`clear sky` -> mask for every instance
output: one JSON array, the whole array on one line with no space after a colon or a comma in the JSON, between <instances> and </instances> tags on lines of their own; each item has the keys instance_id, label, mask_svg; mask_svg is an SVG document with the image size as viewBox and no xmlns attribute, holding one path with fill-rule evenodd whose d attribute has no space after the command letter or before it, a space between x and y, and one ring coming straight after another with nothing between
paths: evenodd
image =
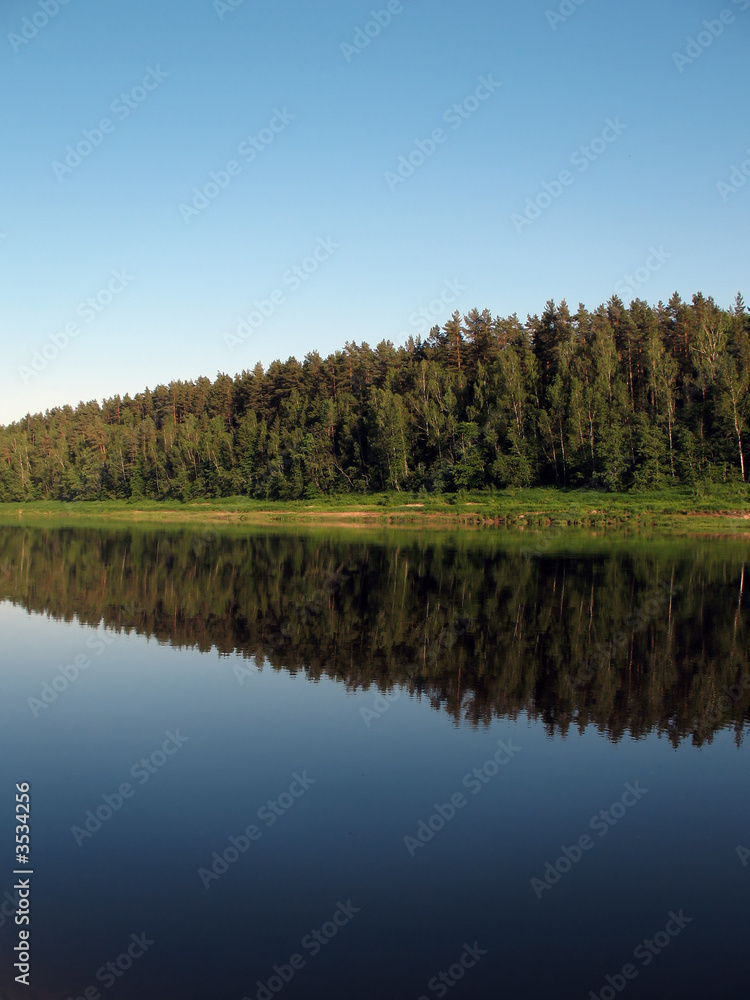
<instances>
[{"instance_id":1,"label":"clear sky","mask_svg":"<svg viewBox=\"0 0 750 1000\"><path fill-rule=\"evenodd\" d=\"M317 349L324 355L352 341L404 340L475 306L501 315L539 313L549 298L595 307L614 294L654 302L701 291L728 307L739 290L749 301L748 248L750 145L748 58L750 0L575 0L552 1L303 0L5 0L0 7L0 82L3 155L0 159L1 422L59 405L141 390L161 382L236 371Z\"/></svg>"}]
</instances>

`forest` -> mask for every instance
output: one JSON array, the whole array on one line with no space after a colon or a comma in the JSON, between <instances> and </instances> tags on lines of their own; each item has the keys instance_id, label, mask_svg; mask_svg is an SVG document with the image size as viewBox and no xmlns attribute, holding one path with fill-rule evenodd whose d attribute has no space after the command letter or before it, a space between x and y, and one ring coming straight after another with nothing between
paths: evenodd
<instances>
[{"instance_id":1,"label":"forest","mask_svg":"<svg viewBox=\"0 0 750 1000\"><path fill-rule=\"evenodd\" d=\"M573 315L565 302L548 302L541 316L494 318L489 310L456 313L443 325L398 347L385 339L375 347L351 342L324 359L316 352L229 375L174 382L135 394L55 408L0 427L0 501L44 500L169 499L182 501L229 496L284 500L391 491L438 494L470 490L550 485L618 491L643 488L745 482L746 425L750 416L750 315L740 294L728 310L698 292L688 304L675 293L666 305L635 300L627 307L615 296L591 313L581 304Z\"/></svg>"}]
</instances>

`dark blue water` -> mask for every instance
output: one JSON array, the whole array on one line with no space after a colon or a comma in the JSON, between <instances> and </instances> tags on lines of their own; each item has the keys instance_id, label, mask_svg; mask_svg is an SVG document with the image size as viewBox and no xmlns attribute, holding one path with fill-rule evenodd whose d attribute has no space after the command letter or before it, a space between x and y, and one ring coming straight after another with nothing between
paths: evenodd
<instances>
[{"instance_id":1,"label":"dark blue water","mask_svg":"<svg viewBox=\"0 0 750 1000\"><path fill-rule=\"evenodd\" d=\"M3 763L0 892L14 897L13 811L16 781L31 785L31 987L15 986L12 954L19 930L5 907L0 918L1 987L9 998L237 998L526 997L727 998L742 995L746 984L750 889L750 816L747 745L747 621L741 601L742 554L662 553L657 569L616 551L528 559L490 544L439 548L403 542L304 541L296 564L289 539L233 539L230 561L254 596L229 601L227 567L217 558L195 573L193 602L177 539L168 558L128 535L96 540L31 536L13 556L18 573L6 584L0 618L3 643L0 748ZM614 666L599 667L591 684L555 697L563 675L588 660L570 636L591 643L590 583L597 580L597 605L621 587L637 607L649 588L668 578L675 596L628 626L632 640L610 649ZM118 604L111 588L126 555L138 580L152 579L164 558L177 589L137 589ZM303 604L292 592L325 554L342 577L315 578ZM427 656L425 622L441 602L449 626L434 627ZM277 569L272 596L261 580L261 546ZM248 653L257 628L272 636L266 655ZM364 689L357 679L375 664L382 684ZM717 711L715 698L732 679L738 686ZM316 640L320 671L305 663ZM486 602L507 592L492 619ZM570 625L584 595L579 625Z\"/></svg>"}]
</instances>

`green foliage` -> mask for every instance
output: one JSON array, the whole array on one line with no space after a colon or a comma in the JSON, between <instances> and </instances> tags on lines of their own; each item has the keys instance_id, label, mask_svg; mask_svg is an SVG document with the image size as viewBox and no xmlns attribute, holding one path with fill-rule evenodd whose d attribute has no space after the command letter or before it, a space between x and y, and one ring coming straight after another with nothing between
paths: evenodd
<instances>
[{"instance_id":1,"label":"green foliage","mask_svg":"<svg viewBox=\"0 0 750 1000\"><path fill-rule=\"evenodd\" d=\"M136 395L57 408L0 428L0 502L43 500L207 500L239 495L260 500L292 501L383 492L439 494L459 491L551 485L612 491L686 485L698 494L710 483L744 482L750 407L750 318L740 296L730 311L697 293L689 305L675 295L665 307L636 300L627 308L616 297L593 313L548 301L541 318L493 318L487 310L454 315L425 340L412 340L398 349L384 340L375 349L350 343L324 360L317 352L229 376L163 385Z\"/></svg>"}]
</instances>

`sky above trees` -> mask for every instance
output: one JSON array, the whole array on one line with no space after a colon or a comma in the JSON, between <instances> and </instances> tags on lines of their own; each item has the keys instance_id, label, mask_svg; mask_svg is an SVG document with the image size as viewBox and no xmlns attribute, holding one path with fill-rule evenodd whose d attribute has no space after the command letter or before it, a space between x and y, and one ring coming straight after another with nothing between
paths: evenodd
<instances>
[{"instance_id":1,"label":"sky above trees","mask_svg":"<svg viewBox=\"0 0 750 1000\"><path fill-rule=\"evenodd\" d=\"M746 119L749 0L606 3L561 1L447 3L271 0L134 0L125 5L83 0L11 0L0 8L3 156L0 240L3 369L0 373L0 422L52 407L136 392L148 385L242 370L317 349L323 357L350 341L401 343L477 306L498 315L539 313L548 298L593 304L618 297L667 303L675 289L688 301L698 287L728 309L747 278L750 144Z\"/></svg>"}]
</instances>

